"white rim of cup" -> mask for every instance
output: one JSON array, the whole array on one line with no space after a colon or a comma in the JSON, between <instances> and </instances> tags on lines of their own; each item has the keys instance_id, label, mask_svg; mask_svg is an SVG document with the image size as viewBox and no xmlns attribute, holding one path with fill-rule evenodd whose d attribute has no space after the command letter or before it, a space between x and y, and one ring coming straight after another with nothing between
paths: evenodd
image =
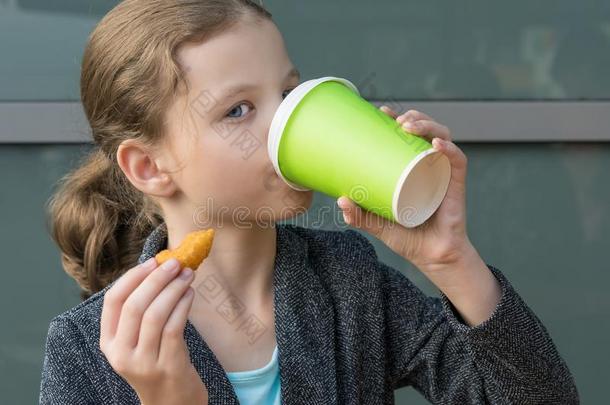
<instances>
[{"instance_id":1,"label":"white rim of cup","mask_svg":"<svg viewBox=\"0 0 610 405\"><path fill-rule=\"evenodd\" d=\"M278 176L287 184L292 188L298 191L310 191L311 189L300 186L290 181L283 176L279 167L279 145L286 125L292 112L305 96L314 88L321 83L329 81L336 81L345 85L359 95L359 91L353 83L346 79L330 76L314 79L304 82L291 91L278 108L272 120L268 136L268 143L267 148L270 159Z\"/></svg>"},{"instance_id":2,"label":"white rim of cup","mask_svg":"<svg viewBox=\"0 0 610 405\"><path fill-rule=\"evenodd\" d=\"M436 194L431 202L427 212L424 216L420 216L420 220L413 223L405 223L400 216L398 210L398 203L403 186L409 175L418 163L430 154L441 153L433 148L429 148L419 154L409 162L409 163L404 169L396 184L395 189L393 194L392 209L394 217L398 223L408 228L412 228L420 225L430 218L432 214L436 211L442 202L447 192L451 176L451 168L449 163L449 171L445 172L442 187L438 189ZM448 162L448 158L442 154L441 158Z\"/></svg>"}]
</instances>

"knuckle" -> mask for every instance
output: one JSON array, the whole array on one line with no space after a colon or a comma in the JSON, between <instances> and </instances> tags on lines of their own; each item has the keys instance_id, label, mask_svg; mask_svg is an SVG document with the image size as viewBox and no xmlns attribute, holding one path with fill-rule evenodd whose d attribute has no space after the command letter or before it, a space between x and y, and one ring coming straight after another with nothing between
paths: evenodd
<instances>
[{"instance_id":1,"label":"knuckle","mask_svg":"<svg viewBox=\"0 0 610 405\"><path fill-rule=\"evenodd\" d=\"M162 334L164 339L177 340L181 339L183 335L183 331L182 328L177 325L171 324L167 324L163 329L163 330Z\"/></svg>"},{"instance_id":2,"label":"knuckle","mask_svg":"<svg viewBox=\"0 0 610 405\"><path fill-rule=\"evenodd\" d=\"M121 374L129 373L130 363L132 363L128 361L127 357L115 351L106 354L107 360L114 370Z\"/></svg>"},{"instance_id":3,"label":"knuckle","mask_svg":"<svg viewBox=\"0 0 610 405\"><path fill-rule=\"evenodd\" d=\"M126 314L134 316L138 316L142 314L143 310L142 306L139 302L134 299L128 299L123 306L123 310Z\"/></svg>"},{"instance_id":4,"label":"knuckle","mask_svg":"<svg viewBox=\"0 0 610 405\"><path fill-rule=\"evenodd\" d=\"M117 359L113 361L112 360L111 364L113 368L117 373L122 374L127 374L129 371L127 364L124 360L118 359Z\"/></svg>"},{"instance_id":5,"label":"knuckle","mask_svg":"<svg viewBox=\"0 0 610 405\"><path fill-rule=\"evenodd\" d=\"M158 325L162 323L164 319L163 314L160 310L152 308L151 308L144 313L143 318L143 322L153 325Z\"/></svg>"}]
</instances>

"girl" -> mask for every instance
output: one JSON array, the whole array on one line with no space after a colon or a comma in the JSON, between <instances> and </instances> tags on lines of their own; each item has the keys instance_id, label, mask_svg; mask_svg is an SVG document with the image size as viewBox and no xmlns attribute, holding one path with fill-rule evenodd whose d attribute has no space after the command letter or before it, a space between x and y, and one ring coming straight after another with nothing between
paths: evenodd
<instances>
[{"instance_id":1,"label":"girl","mask_svg":"<svg viewBox=\"0 0 610 405\"><path fill-rule=\"evenodd\" d=\"M452 178L447 195L435 215L422 226L409 230L364 211L345 197L337 199L347 223L375 236L422 271L441 290L441 299L427 297L401 273L380 261L368 239L355 230L329 231L275 223L307 210L314 195L290 188L276 177L263 145L273 115L285 95L298 85L300 78L269 12L249 0L125 0L104 17L91 35L84 53L81 80L82 100L96 147L83 165L66 177L50 205L53 235L61 250L64 268L82 287L84 301L50 321L40 391L40 403L187 404L276 404L393 403L395 389L411 385L433 403L454 404L479 403L579 403L575 383L546 330L499 270L485 263L467 237L465 218L466 157L452 141L449 130L422 113L413 110L401 115L381 107L410 131L425 137L452 162ZM159 267L153 257L159 250L176 247L188 232L213 227L216 231L212 252L198 269L181 269L174 259Z\"/></svg>"}]
</instances>

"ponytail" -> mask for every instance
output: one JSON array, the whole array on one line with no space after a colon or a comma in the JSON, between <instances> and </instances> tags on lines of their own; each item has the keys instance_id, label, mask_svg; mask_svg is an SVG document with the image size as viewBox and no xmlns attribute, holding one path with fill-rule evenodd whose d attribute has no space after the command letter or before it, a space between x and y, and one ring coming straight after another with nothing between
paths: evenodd
<instances>
[{"instance_id":1,"label":"ponytail","mask_svg":"<svg viewBox=\"0 0 610 405\"><path fill-rule=\"evenodd\" d=\"M65 272L77 281L81 289L81 299L85 299L106 286L130 268L135 266L146 236L163 220L155 206L150 204L143 194L133 187L110 157L106 156L101 150L97 149L90 153L83 164L60 180L57 191L48 202L50 217L50 235L61 250L61 261Z\"/></svg>"}]
</instances>

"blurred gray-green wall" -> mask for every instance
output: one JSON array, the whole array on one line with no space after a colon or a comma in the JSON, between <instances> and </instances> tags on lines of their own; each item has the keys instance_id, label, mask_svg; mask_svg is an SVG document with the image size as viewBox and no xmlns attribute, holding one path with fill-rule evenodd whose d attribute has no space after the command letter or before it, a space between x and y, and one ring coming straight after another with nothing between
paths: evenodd
<instances>
[{"instance_id":1,"label":"blurred gray-green wall","mask_svg":"<svg viewBox=\"0 0 610 405\"><path fill-rule=\"evenodd\" d=\"M572 1L502 2L433 0L327 1L273 1L265 1L285 37L291 57L306 79L324 75L343 76L366 88L363 95L371 100L409 106L409 100L467 103L478 100L520 102L533 100L550 106L570 100L606 102L610 97L608 50L610 3L590 0ZM606 286L610 284L610 268L606 256L610 247L610 142L582 142L577 130L570 141L554 142L550 133L547 142L495 142L494 131L510 132L511 128L490 128L488 138L460 144L469 158L467 207L469 235L485 261L501 269L548 329L576 379L583 404L606 403L605 384L609 377L610 299ZM89 149L89 144L65 144L58 138L43 143L25 144L0 121L0 138L11 140L0 145L0 213L3 225L0 240L4 264L0 282L0 314L4 320L0 332L0 403L30 403L37 402L45 339L50 318L79 303L77 286L61 269L59 253L47 234L43 209L56 181ZM78 101L79 62L87 35L99 18L117 2L101 0L56 1L28 0L0 0L0 114L5 105L17 103L27 111L28 103ZM417 270L372 238L383 261L401 270L429 295L437 295L435 289ZM425 404L425 400L414 390L407 388L397 391L397 404ZM336 212L333 198L317 193L312 211L327 207ZM594 128L607 117L592 117L581 125ZM610 129L599 124L599 133L610 141Z\"/></svg>"}]
</instances>

